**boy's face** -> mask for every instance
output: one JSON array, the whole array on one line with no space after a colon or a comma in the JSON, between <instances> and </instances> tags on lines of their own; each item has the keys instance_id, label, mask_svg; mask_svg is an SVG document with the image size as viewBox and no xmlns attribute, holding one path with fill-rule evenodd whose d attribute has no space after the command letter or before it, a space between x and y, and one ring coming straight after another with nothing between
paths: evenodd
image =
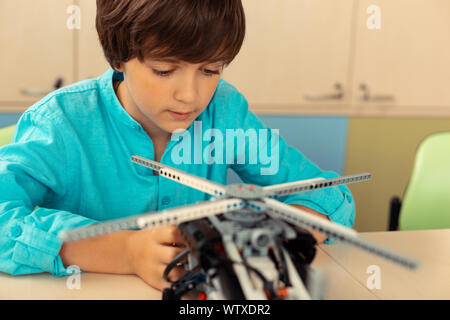
<instances>
[{"instance_id":1,"label":"boy's face","mask_svg":"<svg viewBox=\"0 0 450 320\"><path fill-rule=\"evenodd\" d=\"M136 57L123 64L119 70L124 73L124 80L119 87L118 94L119 100L130 115L143 126L152 139L160 138L166 138L177 129L187 129L195 119L208 105L219 82L222 71L222 62L191 64L183 62L173 62L147 59L141 63Z\"/></svg>"}]
</instances>

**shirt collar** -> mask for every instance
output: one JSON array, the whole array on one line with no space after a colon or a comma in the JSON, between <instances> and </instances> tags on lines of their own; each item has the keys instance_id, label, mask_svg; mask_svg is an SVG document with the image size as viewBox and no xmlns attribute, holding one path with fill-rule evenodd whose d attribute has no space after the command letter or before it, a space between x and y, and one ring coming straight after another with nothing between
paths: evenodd
<instances>
[{"instance_id":1,"label":"shirt collar","mask_svg":"<svg viewBox=\"0 0 450 320\"><path fill-rule=\"evenodd\" d=\"M122 105L119 100L115 93L113 85L113 81L119 80L124 81L123 73L115 71L111 66L99 79L100 86L101 88L100 92L102 99L104 102L107 110L119 121L132 128L137 129L141 128L141 126L136 120L132 118Z\"/></svg>"}]
</instances>

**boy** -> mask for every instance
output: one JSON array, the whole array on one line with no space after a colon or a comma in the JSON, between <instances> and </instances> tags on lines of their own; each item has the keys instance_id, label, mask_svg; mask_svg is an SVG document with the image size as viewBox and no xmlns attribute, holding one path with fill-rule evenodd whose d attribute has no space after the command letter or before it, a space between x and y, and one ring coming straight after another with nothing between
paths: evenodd
<instances>
[{"instance_id":1,"label":"boy","mask_svg":"<svg viewBox=\"0 0 450 320\"><path fill-rule=\"evenodd\" d=\"M224 133L229 129L267 129L249 109L245 97L234 87L220 78L223 70L239 52L245 35L245 16L240 0L177 0L97 0L96 26L105 55L112 68L98 78L83 81L55 91L28 109L18 123L12 144L0 149L0 270L14 275L47 271L57 276L67 275L66 266L77 265L82 271L138 275L150 285L160 290L169 286L162 278L165 267L185 246L176 227L163 227L150 230L127 230L79 241L62 244L56 235L60 231L102 221L180 206L209 198L203 193L157 176L155 172L132 163L129 157L136 155L155 160L205 178L225 184L227 168L234 169L247 184L268 185L318 177L331 178L337 175L332 172L324 172L281 139L274 144L274 136L262 143L278 149L279 167L276 172L266 175L261 174L262 163L174 163L174 155L181 142L173 139L175 131L186 130L194 135L194 122L201 123L203 130L214 129ZM355 212L350 191L345 185L290 196L280 199L285 203L301 208L321 217L352 227ZM171 280L179 278L185 271L179 266L168 275ZM319 243L327 239L323 234L313 232ZM234 155L234 160L246 158L242 151Z\"/></svg>"}]
</instances>

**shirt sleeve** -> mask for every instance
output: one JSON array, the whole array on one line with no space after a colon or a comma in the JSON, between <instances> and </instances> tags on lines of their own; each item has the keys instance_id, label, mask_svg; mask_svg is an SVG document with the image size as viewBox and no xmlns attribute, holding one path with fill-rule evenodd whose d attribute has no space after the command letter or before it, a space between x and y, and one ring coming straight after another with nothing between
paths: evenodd
<instances>
[{"instance_id":1,"label":"shirt sleeve","mask_svg":"<svg viewBox=\"0 0 450 320\"><path fill-rule=\"evenodd\" d=\"M315 178L332 178L340 176L334 171L325 171L320 168L295 148L287 145L285 141L279 134L278 129L268 129L257 116L248 109L248 102L242 94L237 91L232 97L231 106L238 109L233 116L235 127L243 129L247 134L245 146L245 150L239 148L237 143L233 146L236 156L231 168L237 173L244 182L264 186ZM346 185L338 186L299 193L278 198L284 204L296 204L305 206L328 216L331 221L350 228L354 225L355 209L352 194ZM252 155L256 153L257 161L252 160ZM334 239L330 238L325 243L329 243ZM251 149L257 145L256 151Z\"/></svg>"},{"instance_id":2,"label":"shirt sleeve","mask_svg":"<svg viewBox=\"0 0 450 320\"><path fill-rule=\"evenodd\" d=\"M57 276L70 274L62 262L59 253L62 243L57 236L59 231L91 224L95 221L67 211L45 208L46 204L50 202L53 197L65 197L68 193L68 181L66 176L67 160L65 144L57 129L58 124L28 110L20 119L13 136L12 143L0 148L0 271L14 275L47 272Z\"/></svg>"}]
</instances>

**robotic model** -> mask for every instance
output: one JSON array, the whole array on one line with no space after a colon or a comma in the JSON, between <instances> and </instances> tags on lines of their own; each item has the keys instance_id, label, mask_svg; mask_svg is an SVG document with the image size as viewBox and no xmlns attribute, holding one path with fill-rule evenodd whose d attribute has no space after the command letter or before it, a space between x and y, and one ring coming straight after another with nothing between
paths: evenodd
<instances>
[{"instance_id":1,"label":"robotic model","mask_svg":"<svg viewBox=\"0 0 450 320\"><path fill-rule=\"evenodd\" d=\"M154 170L161 176L212 195L211 200L198 202L194 204L153 213L146 213L125 218L103 222L80 228L63 231L58 236L64 241L74 241L121 230L152 228L165 225L177 224L186 244L186 249L175 258L167 267L163 275L166 280L171 282L171 286L163 291L163 299L180 299L188 293L198 293L200 299L242 299L252 300L281 299L322 299L324 284L323 274L309 267L316 254L316 241L308 230L313 229L411 269L418 267L419 262L365 240L359 237L356 231L315 216L307 212L282 203L276 198L297 193L367 180L371 178L370 174L357 174L328 179L320 178L298 181L263 187L245 184L222 185L139 156L132 156L131 161ZM168 274L176 266L187 259L188 263L183 265L188 272L175 282L169 281Z\"/></svg>"}]
</instances>

